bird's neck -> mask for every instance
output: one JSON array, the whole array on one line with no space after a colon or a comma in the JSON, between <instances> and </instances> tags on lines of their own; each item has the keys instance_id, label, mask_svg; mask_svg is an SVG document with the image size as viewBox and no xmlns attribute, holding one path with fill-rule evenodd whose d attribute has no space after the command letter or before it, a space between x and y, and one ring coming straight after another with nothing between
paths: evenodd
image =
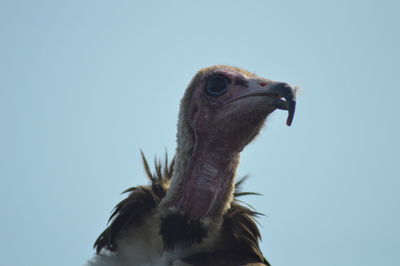
<instances>
[{"instance_id":1,"label":"bird's neck","mask_svg":"<svg viewBox=\"0 0 400 266\"><path fill-rule=\"evenodd\" d=\"M229 152L225 150L217 150L207 143L198 143L191 151L190 156L184 156L181 154L177 154L177 168L173 177L171 185L166 197L169 207L175 209L181 213L195 219L206 217L220 217L228 209L233 198L234 188L234 179L239 160L239 152Z\"/></svg>"}]
</instances>

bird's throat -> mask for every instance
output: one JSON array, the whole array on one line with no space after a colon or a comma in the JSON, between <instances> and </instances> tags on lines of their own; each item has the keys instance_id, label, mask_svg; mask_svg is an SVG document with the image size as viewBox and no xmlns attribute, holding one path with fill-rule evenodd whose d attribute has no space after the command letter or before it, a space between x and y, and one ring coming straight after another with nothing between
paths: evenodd
<instances>
[{"instance_id":1,"label":"bird's throat","mask_svg":"<svg viewBox=\"0 0 400 266\"><path fill-rule=\"evenodd\" d=\"M235 172L238 164L239 157L239 153L230 153L226 151L215 151L206 145L202 146L200 145L195 148L183 171L181 186L178 192L176 199L173 204L176 209L192 218L214 217L223 214L229 207L233 197Z\"/></svg>"}]
</instances>

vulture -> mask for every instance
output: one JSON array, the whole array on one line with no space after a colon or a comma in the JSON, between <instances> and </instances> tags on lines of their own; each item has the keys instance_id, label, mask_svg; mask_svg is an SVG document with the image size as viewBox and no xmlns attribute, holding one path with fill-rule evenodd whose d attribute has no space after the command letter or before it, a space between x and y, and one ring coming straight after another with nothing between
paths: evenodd
<instances>
[{"instance_id":1,"label":"vulture","mask_svg":"<svg viewBox=\"0 0 400 266\"><path fill-rule=\"evenodd\" d=\"M188 86L181 101L177 127L177 146L174 159L169 163L166 155L165 163L156 160L154 174L150 169L149 165L142 152L143 162L150 184L127 189L128 196L115 207L107 227L100 235L95 242L96 255L85 264L89 266L237 266L241 265L254 266L270 265L261 252L259 244L260 236L256 221L257 211L240 203L238 197L254 193L240 191L243 180L235 181L235 175L239 162L240 153L248 143L255 138L264 124L268 115L277 109L288 110L287 125L291 125L294 116L296 101L295 97L297 88L286 83L263 78L240 68L224 65L217 65L199 70Z\"/></svg>"}]
</instances>

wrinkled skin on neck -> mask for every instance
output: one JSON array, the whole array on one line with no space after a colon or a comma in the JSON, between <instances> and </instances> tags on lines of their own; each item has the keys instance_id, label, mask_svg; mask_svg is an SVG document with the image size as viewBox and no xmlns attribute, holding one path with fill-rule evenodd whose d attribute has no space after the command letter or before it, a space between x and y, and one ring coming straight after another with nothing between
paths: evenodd
<instances>
[{"instance_id":1,"label":"wrinkled skin on neck","mask_svg":"<svg viewBox=\"0 0 400 266\"><path fill-rule=\"evenodd\" d=\"M175 207L187 215L193 218L213 217L225 211L229 206L233 190L233 181L239 158L239 153L225 153L214 150L206 144L200 144L195 148L186 168L182 190L175 203Z\"/></svg>"}]
</instances>

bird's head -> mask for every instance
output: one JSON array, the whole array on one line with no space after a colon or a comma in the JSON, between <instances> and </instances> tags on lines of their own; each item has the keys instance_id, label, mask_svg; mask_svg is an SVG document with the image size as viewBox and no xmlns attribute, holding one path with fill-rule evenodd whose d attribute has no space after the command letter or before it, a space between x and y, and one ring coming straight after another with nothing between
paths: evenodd
<instances>
[{"instance_id":1,"label":"bird's head","mask_svg":"<svg viewBox=\"0 0 400 266\"><path fill-rule=\"evenodd\" d=\"M295 109L295 95L296 89L286 83L278 82L259 77L247 71L234 67L222 65L203 69L198 72L191 82L181 102L180 121L177 130L192 136L185 137L193 138L194 142L206 143L215 149L233 152L240 152L258 133L268 115L277 109L288 110L287 125L291 125ZM183 139L178 137L178 142Z\"/></svg>"},{"instance_id":2,"label":"bird's head","mask_svg":"<svg viewBox=\"0 0 400 266\"><path fill-rule=\"evenodd\" d=\"M267 116L277 109L288 110L287 124L291 125L295 109L295 95L296 89L286 83L278 82L259 77L247 71L234 67L222 65L206 68L199 71L192 80L187 89L181 102L180 111L178 121L177 146L175 169L167 195L163 201L163 206L170 206L193 217L198 217L218 216L228 208L232 198L234 186L233 181L239 158L239 154L243 149L259 132Z\"/></svg>"}]
</instances>

